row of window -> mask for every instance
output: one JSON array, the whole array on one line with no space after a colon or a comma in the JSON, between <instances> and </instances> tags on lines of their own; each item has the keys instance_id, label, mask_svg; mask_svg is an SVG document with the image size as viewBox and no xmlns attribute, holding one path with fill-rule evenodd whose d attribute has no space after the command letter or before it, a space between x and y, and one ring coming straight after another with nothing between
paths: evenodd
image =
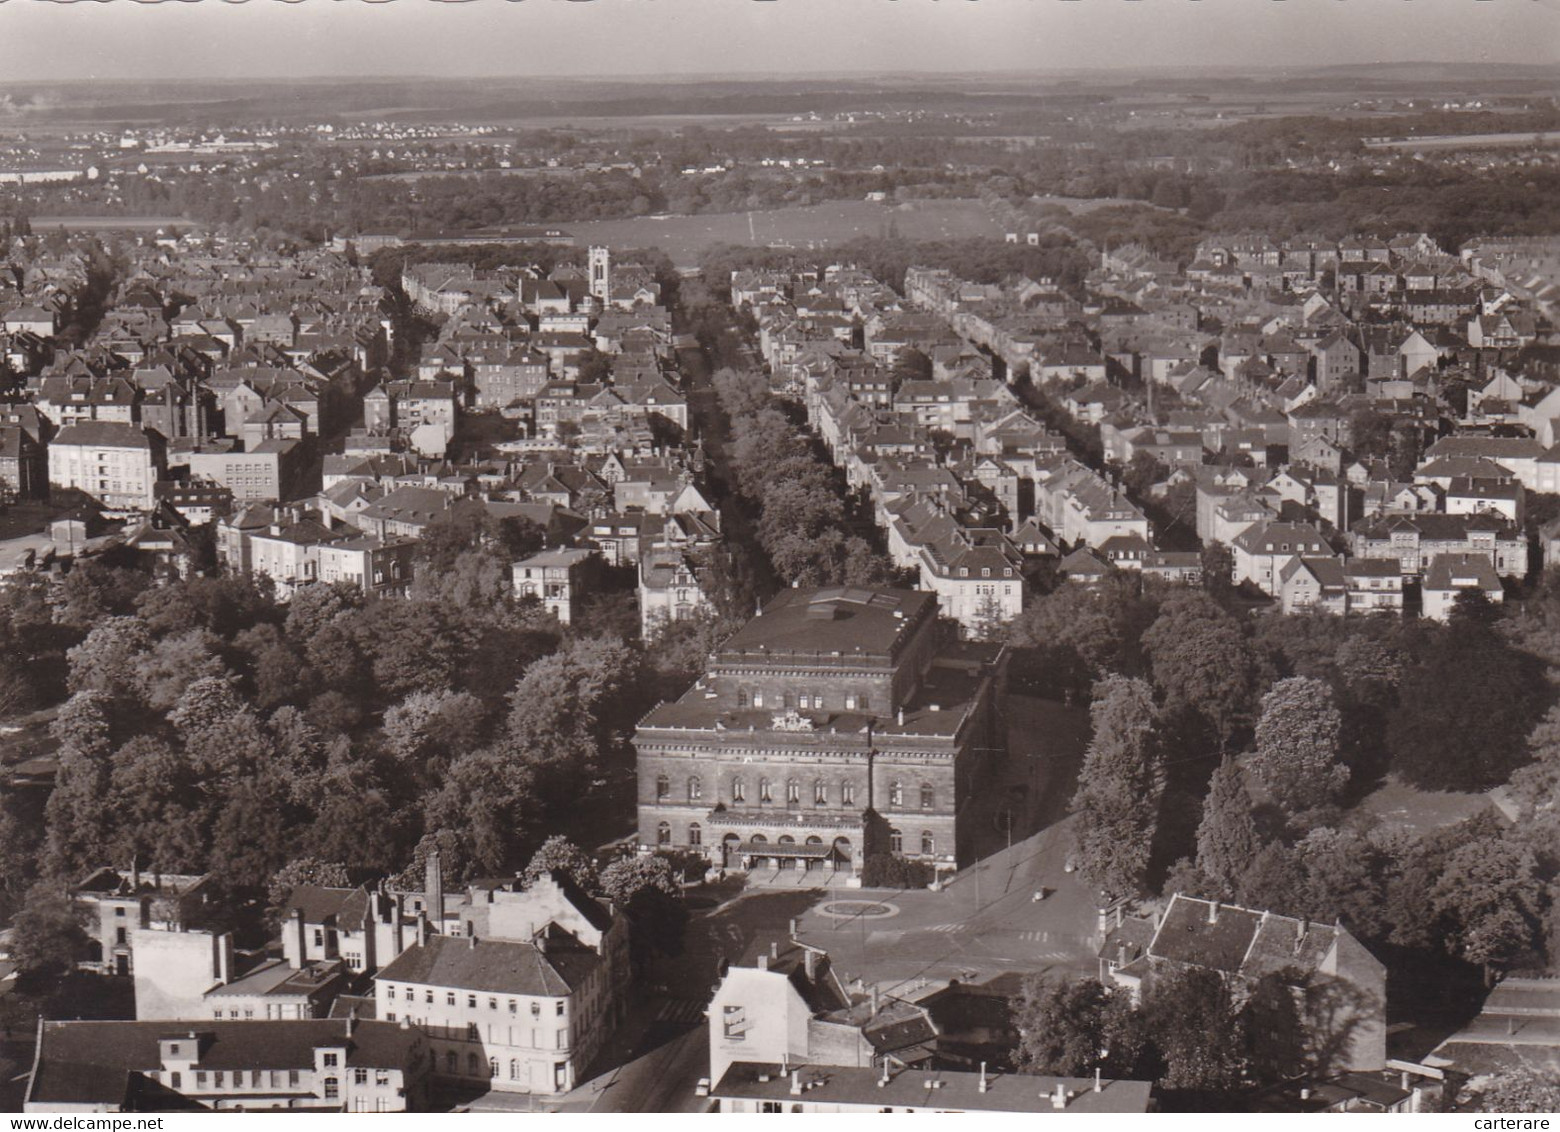
<instances>
[{"instance_id":1,"label":"row of window","mask_svg":"<svg viewBox=\"0 0 1560 1132\"><path fill-rule=\"evenodd\" d=\"M231 1084L229 1084L229 1071L195 1071L194 1076L195 1090L241 1088L296 1089L300 1088L300 1070L287 1070L249 1070L245 1082L246 1070L231 1070ZM172 1071L169 1075L169 1086L174 1089L183 1089L182 1071ZM389 1070L376 1070L376 1084L385 1085L389 1082ZM360 1068L354 1071L356 1084L366 1084L368 1070ZM325 1078L326 1089L331 1089L336 1082L336 1078Z\"/></svg>"},{"instance_id":2,"label":"row of window","mask_svg":"<svg viewBox=\"0 0 1560 1132\"><path fill-rule=\"evenodd\" d=\"M822 779L815 779L812 785L813 805L828 806L830 799L830 785ZM855 805L856 785L853 781L841 781L837 788L840 804L846 806ZM785 801L789 804L799 804L802 797L802 783L798 780L789 778L784 785ZM703 799L703 785L699 776L690 776L686 782L686 797L689 802L697 802ZM904 805L904 784L896 780L890 783L888 791L888 805L901 809ZM921 809L935 809L935 789L931 783L922 783L918 791ZM657 802L666 802L672 795L671 781L668 776L658 774L655 785ZM734 802L746 802L747 783L741 776L734 776L731 782L731 797ZM767 778L759 778L758 783L758 802L768 803L773 801L773 783Z\"/></svg>"},{"instance_id":3,"label":"row of window","mask_svg":"<svg viewBox=\"0 0 1560 1132\"><path fill-rule=\"evenodd\" d=\"M488 1058L485 1065L476 1053L468 1053L465 1061L466 1075L476 1077L484 1076L496 1080L501 1073L498 1058ZM448 1051L445 1056L446 1075L457 1075L460 1071L460 1059L454 1051ZM508 1066L508 1080L517 1082L523 1080L523 1063L518 1059L510 1059ZM563 1089L567 1082L567 1066L563 1062L553 1065L555 1088Z\"/></svg>"},{"instance_id":4,"label":"row of window","mask_svg":"<svg viewBox=\"0 0 1560 1132\"><path fill-rule=\"evenodd\" d=\"M657 827L656 839L658 847L667 847L673 844L672 826L663 820ZM931 831L922 831L920 839L920 854L932 856L935 852L935 837ZM702 827L697 823L689 823L686 843L691 847L702 847ZM898 828L890 829L890 850L895 853L903 853L903 834ZM753 844L762 844L768 840L763 834L754 834L750 839ZM779 844L794 844L795 838L789 835L782 835L779 839ZM820 844L821 840L814 836L807 839L808 844Z\"/></svg>"},{"instance_id":5,"label":"row of window","mask_svg":"<svg viewBox=\"0 0 1560 1132\"><path fill-rule=\"evenodd\" d=\"M405 1001L412 1004L418 999L416 987L406 986L403 992ZM565 1017L567 1008L566 1000L557 998L554 1003L556 1017ZM458 993L448 989L445 993L445 1006L458 1006ZM466 993L466 1007L475 1010L479 1005L479 994ZM520 1011L517 999L509 998L507 1002L507 1013L513 1017ZM423 988L422 999L425 1004L432 1004L435 1000L435 992L429 988ZM499 1011L499 997L489 995L486 1000L489 1011ZM531 1017L536 1018L542 1015L542 1004L533 1001L530 1005ZM386 987L387 998L392 1001L398 998L397 989L393 984Z\"/></svg>"},{"instance_id":6,"label":"row of window","mask_svg":"<svg viewBox=\"0 0 1560 1132\"><path fill-rule=\"evenodd\" d=\"M766 704L771 708L810 710L825 710L825 698L822 693L810 692L798 693L787 691L777 698L771 693ZM757 690L739 689L737 693L738 708L765 708L766 702L765 692ZM843 708L850 711L870 711L870 698L865 692L846 692L843 697Z\"/></svg>"}]
</instances>

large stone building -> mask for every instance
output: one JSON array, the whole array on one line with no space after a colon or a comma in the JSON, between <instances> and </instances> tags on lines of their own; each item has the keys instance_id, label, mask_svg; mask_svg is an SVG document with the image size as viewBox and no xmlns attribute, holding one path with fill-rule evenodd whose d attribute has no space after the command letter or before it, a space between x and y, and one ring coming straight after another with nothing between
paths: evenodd
<instances>
[{"instance_id":1,"label":"large stone building","mask_svg":"<svg viewBox=\"0 0 1560 1132\"><path fill-rule=\"evenodd\" d=\"M818 590L787 589L719 649L707 674L678 701L656 706L637 729L639 831L642 845L701 849L715 865L727 868L804 868L859 871L868 856L889 851L950 868L969 857L972 832L966 811L985 762L1003 746L998 706L1006 656L1002 646L957 641L955 626L939 620L936 595L917 591L836 587Z\"/></svg>"}]
</instances>

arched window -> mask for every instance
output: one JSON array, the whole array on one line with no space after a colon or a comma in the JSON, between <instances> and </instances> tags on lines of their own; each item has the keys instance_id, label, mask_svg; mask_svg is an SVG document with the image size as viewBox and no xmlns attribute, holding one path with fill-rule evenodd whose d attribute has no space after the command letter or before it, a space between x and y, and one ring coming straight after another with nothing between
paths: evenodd
<instances>
[{"instance_id":1,"label":"arched window","mask_svg":"<svg viewBox=\"0 0 1560 1132\"><path fill-rule=\"evenodd\" d=\"M855 792L855 783L847 780L841 783L840 790L841 804L848 806L854 804Z\"/></svg>"},{"instance_id":2,"label":"arched window","mask_svg":"<svg viewBox=\"0 0 1560 1132\"><path fill-rule=\"evenodd\" d=\"M771 790L771 784L767 778L761 778L759 781L759 798L760 802L767 803L772 801Z\"/></svg>"},{"instance_id":3,"label":"arched window","mask_svg":"<svg viewBox=\"0 0 1560 1132\"><path fill-rule=\"evenodd\" d=\"M489 1074L490 1078L497 1078L499 1074L499 1061L495 1058L489 1058Z\"/></svg>"},{"instance_id":4,"label":"arched window","mask_svg":"<svg viewBox=\"0 0 1560 1132\"><path fill-rule=\"evenodd\" d=\"M690 823L688 830L688 845L695 847L702 845L702 830L700 824L696 823Z\"/></svg>"},{"instance_id":5,"label":"arched window","mask_svg":"<svg viewBox=\"0 0 1560 1132\"><path fill-rule=\"evenodd\" d=\"M745 781L739 776L733 778L732 783L732 798L734 802L741 802L745 801Z\"/></svg>"},{"instance_id":6,"label":"arched window","mask_svg":"<svg viewBox=\"0 0 1560 1132\"><path fill-rule=\"evenodd\" d=\"M657 830L657 846L669 846L671 843L671 828L668 822L662 822L658 823Z\"/></svg>"},{"instance_id":7,"label":"arched window","mask_svg":"<svg viewBox=\"0 0 1560 1132\"><path fill-rule=\"evenodd\" d=\"M701 800L702 796L702 784L701 779L697 776L692 776L688 779L687 788L689 802Z\"/></svg>"},{"instance_id":8,"label":"arched window","mask_svg":"<svg viewBox=\"0 0 1560 1132\"><path fill-rule=\"evenodd\" d=\"M902 834L900 830L896 829L890 829L889 835L890 847L890 851L897 854L902 852L903 846Z\"/></svg>"},{"instance_id":9,"label":"arched window","mask_svg":"<svg viewBox=\"0 0 1560 1132\"><path fill-rule=\"evenodd\" d=\"M339 1098L339 1085L338 1078L333 1076L329 1076L324 1079L323 1085L324 1087L324 1099L329 1100L333 1100Z\"/></svg>"},{"instance_id":10,"label":"arched window","mask_svg":"<svg viewBox=\"0 0 1560 1132\"><path fill-rule=\"evenodd\" d=\"M783 845L795 845L795 837L789 834L781 834L778 839L778 844Z\"/></svg>"},{"instance_id":11,"label":"arched window","mask_svg":"<svg viewBox=\"0 0 1560 1132\"><path fill-rule=\"evenodd\" d=\"M788 804L799 804L800 800L800 783L795 779L789 779L786 784L786 800Z\"/></svg>"},{"instance_id":12,"label":"arched window","mask_svg":"<svg viewBox=\"0 0 1560 1132\"><path fill-rule=\"evenodd\" d=\"M739 708L748 708L750 698L747 689L739 689L737 695L738 704Z\"/></svg>"},{"instance_id":13,"label":"arched window","mask_svg":"<svg viewBox=\"0 0 1560 1132\"><path fill-rule=\"evenodd\" d=\"M922 809L932 809L934 806L934 789L931 783L922 783L920 787L920 804Z\"/></svg>"},{"instance_id":14,"label":"arched window","mask_svg":"<svg viewBox=\"0 0 1560 1132\"><path fill-rule=\"evenodd\" d=\"M889 804L893 807L902 807L903 803L903 788L901 782L895 781L891 783L889 793Z\"/></svg>"},{"instance_id":15,"label":"arched window","mask_svg":"<svg viewBox=\"0 0 1560 1132\"><path fill-rule=\"evenodd\" d=\"M520 1079L520 1063L518 1059L511 1059L509 1066L509 1080L516 1081Z\"/></svg>"},{"instance_id":16,"label":"arched window","mask_svg":"<svg viewBox=\"0 0 1560 1132\"><path fill-rule=\"evenodd\" d=\"M670 793L670 786L668 777L665 774L656 776L656 800L661 801L667 799Z\"/></svg>"},{"instance_id":17,"label":"arched window","mask_svg":"<svg viewBox=\"0 0 1560 1132\"><path fill-rule=\"evenodd\" d=\"M932 831L923 831L921 838L921 853L928 856L935 854L935 840Z\"/></svg>"},{"instance_id":18,"label":"arched window","mask_svg":"<svg viewBox=\"0 0 1560 1132\"><path fill-rule=\"evenodd\" d=\"M821 779L814 781L814 797L815 805L822 806L827 805L828 801L828 792L826 783Z\"/></svg>"},{"instance_id":19,"label":"arched window","mask_svg":"<svg viewBox=\"0 0 1560 1132\"><path fill-rule=\"evenodd\" d=\"M751 844L756 845L762 845L767 844L767 837L760 833L755 833L751 838Z\"/></svg>"},{"instance_id":20,"label":"arched window","mask_svg":"<svg viewBox=\"0 0 1560 1132\"><path fill-rule=\"evenodd\" d=\"M481 1073L481 1063L480 1059L476 1053L468 1053L467 1058L467 1073L471 1076L479 1076Z\"/></svg>"}]
</instances>

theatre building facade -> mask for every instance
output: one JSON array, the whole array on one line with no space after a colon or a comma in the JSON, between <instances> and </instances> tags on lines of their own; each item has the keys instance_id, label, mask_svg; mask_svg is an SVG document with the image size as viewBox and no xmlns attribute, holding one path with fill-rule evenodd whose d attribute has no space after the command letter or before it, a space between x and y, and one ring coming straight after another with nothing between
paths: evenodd
<instances>
[{"instance_id":1,"label":"theatre building facade","mask_svg":"<svg viewBox=\"0 0 1560 1132\"><path fill-rule=\"evenodd\" d=\"M704 853L714 866L736 870L810 869L859 874L867 856L888 851L950 869L967 860L972 846L968 806L988 764L1005 747L999 709L1006 655L1001 645L960 641L954 624L939 620L936 594L905 590L836 587L784 591L718 650L706 675L678 700L653 708L636 729L639 835L644 847L691 849Z\"/></svg>"}]
</instances>

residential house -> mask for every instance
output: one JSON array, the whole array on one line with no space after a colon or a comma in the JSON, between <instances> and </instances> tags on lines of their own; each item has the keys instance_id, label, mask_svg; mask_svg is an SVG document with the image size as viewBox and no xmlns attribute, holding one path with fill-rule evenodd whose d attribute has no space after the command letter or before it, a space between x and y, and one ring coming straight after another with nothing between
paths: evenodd
<instances>
[{"instance_id":1,"label":"residential house","mask_svg":"<svg viewBox=\"0 0 1560 1132\"><path fill-rule=\"evenodd\" d=\"M1284 613L1324 612L1341 615L1348 611L1348 587L1341 562L1335 557L1306 557L1296 556L1288 560L1279 572L1277 592Z\"/></svg>"},{"instance_id":2,"label":"residential house","mask_svg":"<svg viewBox=\"0 0 1560 1132\"><path fill-rule=\"evenodd\" d=\"M1274 521L1262 524L1255 524L1236 537L1231 545L1234 559L1233 581L1238 585L1249 581L1267 595L1279 595L1280 571L1293 556L1314 557L1330 554L1330 548L1321 532L1311 524Z\"/></svg>"},{"instance_id":3,"label":"residential house","mask_svg":"<svg viewBox=\"0 0 1560 1132\"><path fill-rule=\"evenodd\" d=\"M579 611L581 599L589 593L597 578L597 568L602 562L600 555L592 549L562 548L541 551L515 562L512 568L513 592L517 598L538 598L548 612L554 614L562 625L570 624Z\"/></svg>"},{"instance_id":4,"label":"residential house","mask_svg":"<svg viewBox=\"0 0 1560 1132\"><path fill-rule=\"evenodd\" d=\"M1398 565L1387 559L1348 558L1343 564L1343 572L1348 595L1348 612L1367 612L1384 611L1401 613L1404 605L1403 577Z\"/></svg>"},{"instance_id":5,"label":"residential house","mask_svg":"<svg viewBox=\"0 0 1560 1132\"><path fill-rule=\"evenodd\" d=\"M1023 611L1024 589L1022 556L1002 532L961 526L943 538L922 543L918 562L921 588L937 594L941 610L971 635L988 638Z\"/></svg>"},{"instance_id":6,"label":"residential house","mask_svg":"<svg viewBox=\"0 0 1560 1132\"><path fill-rule=\"evenodd\" d=\"M648 550L639 555L638 576L638 593L643 640L654 641L666 624L714 612L715 606L703 589L693 558L687 551L665 548Z\"/></svg>"},{"instance_id":7,"label":"residential house","mask_svg":"<svg viewBox=\"0 0 1560 1132\"><path fill-rule=\"evenodd\" d=\"M1488 556L1477 553L1446 553L1437 555L1431 561L1422 583L1422 612L1424 617L1444 622L1449 620L1459 594L1466 591L1480 591L1490 603L1500 604L1504 599L1504 591L1494 565Z\"/></svg>"}]
</instances>

